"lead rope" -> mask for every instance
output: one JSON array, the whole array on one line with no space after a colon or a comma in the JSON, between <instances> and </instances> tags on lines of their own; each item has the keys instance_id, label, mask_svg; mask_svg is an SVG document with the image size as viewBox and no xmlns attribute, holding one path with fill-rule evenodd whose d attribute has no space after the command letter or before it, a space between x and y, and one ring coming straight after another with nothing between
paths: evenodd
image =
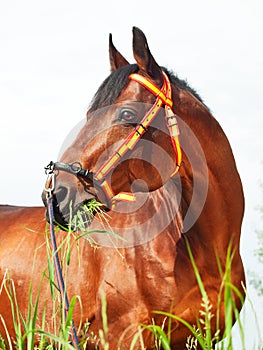
<instances>
[{"instance_id":1,"label":"lead rope","mask_svg":"<svg viewBox=\"0 0 263 350\"><path fill-rule=\"evenodd\" d=\"M54 219L53 201L53 197L52 192L54 188L54 181L55 177L54 173L49 173L50 179L48 178L47 183L51 184L51 187L45 187L47 204L49 219L50 225L50 229L52 248L54 255L54 264L56 276L58 287L62 300L64 300L64 316L66 321L68 315L69 305L68 297L66 292L64 280L63 278L61 265L59 257L58 252L55 234ZM70 339L75 349L81 350L80 348L76 330L74 325L74 321L72 318L71 323L71 328Z\"/></svg>"}]
</instances>

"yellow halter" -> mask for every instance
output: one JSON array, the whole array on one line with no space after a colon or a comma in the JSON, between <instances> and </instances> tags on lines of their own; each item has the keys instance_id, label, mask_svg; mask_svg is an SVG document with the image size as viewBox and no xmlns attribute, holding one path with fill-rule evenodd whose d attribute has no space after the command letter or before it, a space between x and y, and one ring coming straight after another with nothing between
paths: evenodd
<instances>
[{"instance_id":1,"label":"yellow halter","mask_svg":"<svg viewBox=\"0 0 263 350\"><path fill-rule=\"evenodd\" d=\"M156 96L156 100L153 106L146 114L143 119L130 134L123 143L117 150L99 169L94 175L94 181L98 182L111 206L114 207L115 202L119 200L124 201L135 201L136 199L134 194L130 192L121 192L115 195L107 179L108 174L114 169L119 162L121 157L125 155L127 152L132 150L147 130L148 127L154 119L163 105L165 105L166 117L166 122L170 133L171 139L175 153L175 162L176 166L174 171L171 175L172 178L178 171L182 161L182 154L179 139L179 130L176 115L173 113L172 108L173 103L171 85L167 76L163 71L164 82L163 87L160 89L149 80L141 75L135 73L130 75L128 78L139 83Z\"/></svg>"}]
</instances>

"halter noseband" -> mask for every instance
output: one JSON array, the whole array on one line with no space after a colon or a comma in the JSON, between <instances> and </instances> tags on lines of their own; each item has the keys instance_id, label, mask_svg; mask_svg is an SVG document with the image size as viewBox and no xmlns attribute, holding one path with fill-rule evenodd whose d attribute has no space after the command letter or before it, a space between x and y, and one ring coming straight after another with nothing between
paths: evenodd
<instances>
[{"instance_id":1,"label":"halter noseband","mask_svg":"<svg viewBox=\"0 0 263 350\"><path fill-rule=\"evenodd\" d=\"M124 201L135 201L135 195L130 192L121 192L115 195L107 179L107 177L110 173L117 165L122 157L129 151L133 150L138 141L142 138L147 129L164 104L165 108L166 122L170 135L175 154L175 162L176 166L174 171L171 175L172 178L178 171L182 161L182 154L179 139L179 130L176 115L173 113L172 108L173 103L171 85L167 75L163 72L164 83L162 88L160 89L146 78L139 74L135 73L130 75L129 79L139 83L156 96L155 102L151 108L146 114L143 119L128 136L126 139L113 155L102 165L95 174L87 169L83 169L80 163L76 162L69 164L61 162L51 163L45 168L49 174L55 170L65 171L74 175L82 177L92 182L103 190L107 202L106 204L109 208L113 207L115 202L119 200Z\"/></svg>"}]
</instances>

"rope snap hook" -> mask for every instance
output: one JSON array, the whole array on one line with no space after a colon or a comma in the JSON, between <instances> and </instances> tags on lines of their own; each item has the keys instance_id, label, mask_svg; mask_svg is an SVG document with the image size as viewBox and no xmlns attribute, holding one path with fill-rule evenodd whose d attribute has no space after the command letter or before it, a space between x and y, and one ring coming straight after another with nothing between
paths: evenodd
<instances>
[{"instance_id":1,"label":"rope snap hook","mask_svg":"<svg viewBox=\"0 0 263 350\"><path fill-rule=\"evenodd\" d=\"M54 168L54 164L52 161L44 168L45 170L46 175L47 173L47 179L45 185L44 190L46 193L46 197L48 198L52 198L52 194L55 188L55 177Z\"/></svg>"},{"instance_id":2,"label":"rope snap hook","mask_svg":"<svg viewBox=\"0 0 263 350\"><path fill-rule=\"evenodd\" d=\"M52 174L48 174L48 176L45 184L44 191L46 192L46 196L47 198L51 198L55 187L55 175L53 172Z\"/></svg>"}]
</instances>

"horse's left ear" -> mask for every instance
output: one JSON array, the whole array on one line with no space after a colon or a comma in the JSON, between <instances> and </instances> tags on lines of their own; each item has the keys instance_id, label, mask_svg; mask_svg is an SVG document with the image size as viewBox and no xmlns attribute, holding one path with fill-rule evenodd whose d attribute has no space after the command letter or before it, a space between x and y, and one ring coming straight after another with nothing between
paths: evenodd
<instances>
[{"instance_id":1,"label":"horse's left ear","mask_svg":"<svg viewBox=\"0 0 263 350\"><path fill-rule=\"evenodd\" d=\"M139 28L135 27L133 27L133 51L134 57L140 69L146 73L161 86L163 82L163 76L162 71L158 64L156 62L149 49L148 45L147 40L144 34Z\"/></svg>"},{"instance_id":2,"label":"horse's left ear","mask_svg":"<svg viewBox=\"0 0 263 350\"><path fill-rule=\"evenodd\" d=\"M115 47L112 40L112 34L110 34L109 37L109 50L110 62L111 72L112 72L121 67L129 64L129 63L119 52Z\"/></svg>"}]
</instances>

